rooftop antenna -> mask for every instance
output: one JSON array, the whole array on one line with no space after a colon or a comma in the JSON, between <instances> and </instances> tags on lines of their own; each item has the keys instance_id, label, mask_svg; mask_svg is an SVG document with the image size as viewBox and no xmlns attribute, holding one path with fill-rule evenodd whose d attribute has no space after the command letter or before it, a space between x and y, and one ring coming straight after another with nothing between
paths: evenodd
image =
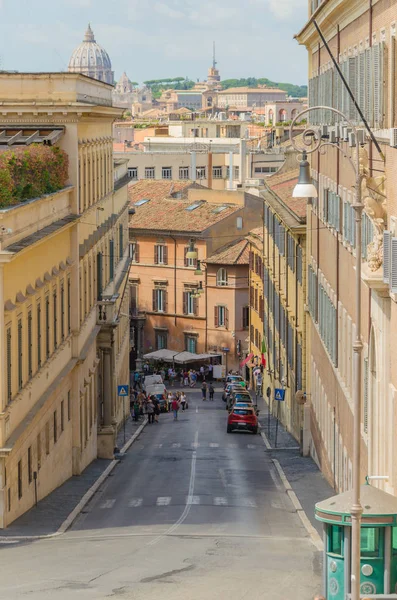
<instances>
[{"instance_id":1,"label":"rooftop antenna","mask_svg":"<svg viewBox=\"0 0 397 600\"><path fill-rule=\"evenodd\" d=\"M217 62L216 59L216 54L215 41L213 41L213 68L216 69Z\"/></svg>"}]
</instances>

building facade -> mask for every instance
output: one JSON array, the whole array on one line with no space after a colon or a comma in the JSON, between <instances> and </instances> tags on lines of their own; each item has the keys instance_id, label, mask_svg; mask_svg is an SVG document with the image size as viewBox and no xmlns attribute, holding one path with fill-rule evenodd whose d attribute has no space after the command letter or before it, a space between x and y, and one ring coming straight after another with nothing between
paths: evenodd
<instances>
[{"instance_id":1,"label":"building facade","mask_svg":"<svg viewBox=\"0 0 397 600\"><path fill-rule=\"evenodd\" d=\"M128 377L128 290L127 282L128 246L128 215L127 180L114 175L112 152L112 122L121 112L112 108L111 86L77 74L3 74L0 78L4 108L0 121L2 145L25 147L27 153L35 153L35 146L30 146L33 134L36 144L55 145L68 157L67 186L57 192L4 208L0 212L2 226L0 284L1 295L0 320L2 335L0 342L1 379L0 392L0 527L5 527L35 503L35 480L38 501L73 475L78 475L97 455L110 458L113 454L115 432L123 416L117 401L115 385ZM31 99L41 98L39 105Z\"/></svg>"},{"instance_id":2,"label":"building facade","mask_svg":"<svg viewBox=\"0 0 397 600\"><path fill-rule=\"evenodd\" d=\"M285 101L287 97L286 92L277 88L256 88L242 87L240 88L231 88L218 92L217 105L219 109L223 109L243 111L246 110L250 111L254 108L263 106L266 102Z\"/></svg>"},{"instance_id":3,"label":"building facade","mask_svg":"<svg viewBox=\"0 0 397 600\"><path fill-rule=\"evenodd\" d=\"M316 19L380 146L382 154L364 133L361 152L362 187L364 206L362 235L363 239L362 316L361 329L363 346L361 392L362 412L361 475L388 475L388 481L373 481L375 485L391 493L396 493L397 475L393 457L396 451L393 432L397 417L395 406L397 384L394 366L396 319L397 313L390 265L395 229L396 202L395 179L397 154L394 134L396 125L395 54L397 9L395 4L382 0L368 4L353 0L338 2L309 3L309 16L316 12ZM350 282L354 280L356 260L354 225L355 173L341 154L330 148L325 158L316 152L312 157L312 173L318 187L318 201L313 201L308 216L308 280L310 319L310 351L309 355L312 437L311 451L329 480L339 492L351 488L353 449L353 343L357 318ZM326 49L320 41L317 31L309 20L296 37L309 50L309 101L311 106L322 104L342 111L352 123L362 127L361 119L349 97ZM314 124L324 124L332 128L341 121L327 110L312 113L310 119ZM339 145L346 156L354 156L355 150L343 138ZM336 22L341 24L337 31L330 24Z\"/></svg>"},{"instance_id":4,"label":"building facade","mask_svg":"<svg viewBox=\"0 0 397 600\"><path fill-rule=\"evenodd\" d=\"M139 359L148 352L164 348L189 351L195 353L216 352L210 348L214 346L228 348L228 364L236 368L245 337L246 317L244 322L244 307L248 305L247 267L244 263L245 257L245 243L242 247L233 245L248 232L256 221L262 202L258 197L240 192L218 192L193 186L185 191L175 182L174 196L150 194L150 186L155 189L157 182L147 182L149 189L143 189L140 183L130 187L132 207L136 210L130 221L130 238L132 262L130 273L132 312L132 325L135 329L135 355ZM193 241L202 267L197 273L197 260L186 257L190 241ZM217 266L220 255L224 257L225 264ZM219 317L216 321L215 309Z\"/></svg>"},{"instance_id":5,"label":"building facade","mask_svg":"<svg viewBox=\"0 0 397 600\"><path fill-rule=\"evenodd\" d=\"M263 383L265 391L269 386L272 392L269 401L271 411L279 416L280 420L299 442L303 446L307 444L306 437L303 406L306 381L305 357L306 343L306 322L305 303L306 281L305 273L306 237L306 204L304 200L292 198L292 192L299 176L294 164L296 156L293 152L287 159L280 171L266 180L264 190L260 192L264 202L264 222L263 229L254 230L248 238L251 246L250 261L250 352L254 354L254 364L260 364L263 336L265 341L266 353L266 366L264 370ZM273 400L275 388L285 388L285 401L279 404Z\"/></svg>"}]
</instances>

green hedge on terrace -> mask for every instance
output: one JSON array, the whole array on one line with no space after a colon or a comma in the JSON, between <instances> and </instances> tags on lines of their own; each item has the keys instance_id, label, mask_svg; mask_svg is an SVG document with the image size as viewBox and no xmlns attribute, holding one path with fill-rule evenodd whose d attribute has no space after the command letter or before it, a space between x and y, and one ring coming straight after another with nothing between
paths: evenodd
<instances>
[{"instance_id":1,"label":"green hedge on terrace","mask_svg":"<svg viewBox=\"0 0 397 600\"><path fill-rule=\"evenodd\" d=\"M57 191L65 187L68 177L68 156L62 149L56 146L48 146L33 144L27 147L18 147L14 149L0 152L0 209L10 206Z\"/></svg>"}]
</instances>

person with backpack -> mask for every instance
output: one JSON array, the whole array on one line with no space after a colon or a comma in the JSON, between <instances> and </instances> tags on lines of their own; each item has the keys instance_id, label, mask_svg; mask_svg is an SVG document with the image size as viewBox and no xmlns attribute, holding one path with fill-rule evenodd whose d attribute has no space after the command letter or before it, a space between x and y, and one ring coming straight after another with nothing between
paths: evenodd
<instances>
[{"instance_id":1,"label":"person with backpack","mask_svg":"<svg viewBox=\"0 0 397 600\"><path fill-rule=\"evenodd\" d=\"M154 404L151 397L149 397L146 406L146 412L148 416L148 423L150 424L154 422L154 413L155 409Z\"/></svg>"},{"instance_id":2,"label":"person with backpack","mask_svg":"<svg viewBox=\"0 0 397 600\"><path fill-rule=\"evenodd\" d=\"M209 400L212 401L214 400L214 388L212 384L213 383L210 383L209 388Z\"/></svg>"},{"instance_id":3,"label":"person with backpack","mask_svg":"<svg viewBox=\"0 0 397 600\"><path fill-rule=\"evenodd\" d=\"M202 393L202 400L205 401L207 397L207 385L205 381L206 380L204 380L201 387Z\"/></svg>"},{"instance_id":4,"label":"person with backpack","mask_svg":"<svg viewBox=\"0 0 397 600\"><path fill-rule=\"evenodd\" d=\"M178 419L179 403L176 397L174 396L172 400L171 406L174 416L174 421Z\"/></svg>"}]
</instances>

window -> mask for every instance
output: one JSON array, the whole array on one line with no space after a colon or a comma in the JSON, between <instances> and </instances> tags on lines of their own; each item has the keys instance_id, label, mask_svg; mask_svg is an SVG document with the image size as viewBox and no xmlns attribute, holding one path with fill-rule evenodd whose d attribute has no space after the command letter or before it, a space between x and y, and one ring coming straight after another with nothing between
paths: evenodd
<instances>
[{"instance_id":1,"label":"window","mask_svg":"<svg viewBox=\"0 0 397 600\"><path fill-rule=\"evenodd\" d=\"M214 308L215 316L214 320L215 324L215 327L225 327L227 330L229 323L229 312L226 306L221 305L219 306L215 306Z\"/></svg>"},{"instance_id":2,"label":"window","mask_svg":"<svg viewBox=\"0 0 397 600\"><path fill-rule=\"evenodd\" d=\"M71 283L70 278L68 278L67 285L67 329L69 335L71 331Z\"/></svg>"},{"instance_id":3,"label":"window","mask_svg":"<svg viewBox=\"0 0 397 600\"><path fill-rule=\"evenodd\" d=\"M62 400L61 403L60 415L61 419L61 434L64 430L64 400Z\"/></svg>"},{"instance_id":4,"label":"window","mask_svg":"<svg viewBox=\"0 0 397 600\"><path fill-rule=\"evenodd\" d=\"M121 259L123 258L124 250L124 244L123 235L124 233L123 226L121 223L119 226L119 258Z\"/></svg>"},{"instance_id":5,"label":"window","mask_svg":"<svg viewBox=\"0 0 397 600\"><path fill-rule=\"evenodd\" d=\"M236 226L237 230L242 230L243 228L243 218L241 217L237 217L236 222Z\"/></svg>"},{"instance_id":6,"label":"window","mask_svg":"<svg viewBox=\"0 0 397 600\"><path fill-rule=\"evenodd\" d=\"M323 286L319 283L318 288L318 314L319 332L322 339L334 364L336 365L336 309L331 299Z\"/></svg>"},{"instance_id":7,"label":"window","mask_svg":"<svg viewBox=\"0 0 397 600\"><path fill-rule=\"evenodd\" d=\"M188 352L192 353L196 353L197 351L197 337L189 335L185 335L185 350Z\"/></svg>"},{"instance_id":8,"label":"window","mask_svg":"<svg viewBox=\"0 0 397 600\"><path fill-rule=\"evenodd\" d=\"M28 480L29 484L32 482L33 478L32 456L32 449L31 445L28 449Z\"/></svg>"},{"instance_id":9,"label":"window","mask_svg":"<svg viewBox=\"0 0 397 600\"><path fill-rule=\"evenodd\" d=\"M153 291L153 311L158 312L167 312L167 292L165 289L161 288L155 288Z\"/></svg>"},{"instance_id":10,"label":"window","mask_svg":"<svg viewBox=\"0 0 397 600\"><path fill-rule=\"evenodd\" d=\"M206 167L196 167L196 178L200 180L201 179L205 179L206 177Z\"/></svg>"},{"instance_id":11,"label":"window","mask_svg":"<svg viewBox=\"0 0 397 600\"><path fill-rule=\"evenodd\" d=\"M155 167L145 167L145 179L155 179Z\"/></svg>"},{"instance_id":12,"label":"window","mask_svg":"<svg viewBox=\"0 0 397 600\"><path fill-rule=\"evenodd\" d=\"M192 296L196 293L193 291L185 291L183 294L183 314L188 315L197 315L198 309L198 299Z\"/></svg>"},{"instance_id":13,"label":"window","mask_svg":"<svg viewBox=\"0 0 397 600\"><path fill-rule=\"evenodd\" d=\"M373 242L374 236L374 228L371 220L364 211L362 214L362 258L366 261L368 257L368 245Z\"/></svg>"},{"instance_id":14,"label":"window","mask_svg":"<svg viewBox=\"0 0 397 600\"><path fill-rule=\"evenodd\" d=\"M6 338L7 372L7 401L10 402L12 398L12 338L11 327L7 328Z\"/></svg>"},{"instance_id":15,"label":"window","mask_svg":"<svg viewBox=\"0 0 397 600\"><path fill-rule=\"evenodd\" d=\"M318 315L317 313L318 309L317 302L318 284L318 280L317 275L311 265L309 265L308 270L308 298L309 310L312 317L316 323L318 319Z\"/></svg>"},{"instance_id":16,"label":"window","mask_svg":"<svg viewBox=\"0 0 397 600\"><path fill-rule=\"evenodd\" d=\"M57 423L57 411L55 410L53 414L53 431L54 445L57 441L58 432Z\"/></svg>"},{"instance_id":17,"label":"window","mask_svg":"<svg viewBox=\"0 0 397 600\"><path fill-rule=\"evenodd\" d=\"M268 174L277 172L278 168L279 167L273 166L256 166L254 169L255 174Z\"/></svg>"},{"instance_id":18,"label":"window","mask_svg":"<svg viewBox=\"0 0 397 600\"><path fill-rule=\"evenodd\" d=\"M380 544L380 540L382 536L378 527L363 527L361 530L361 558L370 558L379 557L381 552L381 547L384 546Z\"/></svg>"},{"instance_id":19,"label":"window","mask_svg":"<svg viewBox=\"0 0 397 600\"><path fill-rule=\"evenodd\" d=\"M134 180L137 180L138 178L138 168L136 167L128 167L128 177Z\"/></svg>"},{"instance_id":20,"label":"window","mask_svg":"<svg viewBox=\"0 0 397 600\"><path fill-rule=\"evenodd\" d=\"M114 241L112 238L109 242L109 280L112 281L114 277Z\"/></svg>"},{"instance_id":21,"label":"window","mask_svg":"<svg viewBox=\"0 0 397 600\"><path fill-rule=\"evenodd\" d=\"M154 246L154 264L168 264L168 249L166 245L160 244L158 244Z\"/></svg>"},{"instance_id":22,"label":"window","mask_svg":"<svg viewBox=\"0 0 397 600\"><path fill-rule=\"evenodd\" d=\"M102 275L103 273L103 256L101 252L98 252L97 255L97 299L98 301L102 299L103 285Z\"/></svg>"},{"instance_id":23,"label":"window","mask_svg":"<svg viewBox=\"0 0 397 600\"><path fill-rule=\"evenodd\" d=\"M323 208L323 217L324 221L329 225L334 228L339 232L340 230L340 196L334 192L329 189L324 189Z\"/></svg>"},{"instance_id":24,"label":"window","mask_svg":"<svg viewBox=\"0 0 397 600\"><path fill-rule=\"evenodd\" d=\"M30 379L32 376L33 371L32 356L33 345L32 334L32 312L31 308L28 312L27 322L28 324L27 338L28 337L27 341L28 345L28 378Z\"/></svg>"},{"instance_id":25,"label":"window","mask_svg":"<svg viewBox=\"0 0 397 600\"><path fill-rule=\"evenodd\" d=\"M130 284L130 315L133 316L137 316L138 314L138 285L134 284Z\"/></svg>"},{"instance_id":26,"label":"window","mask_svg":"<svg viewBox=\"0 0 397 600\"><path fill-rule=\"evenodd\" d=\"M220 166L216 166L218 167L213 167L213 178L216 179L222 179L222 167Z\"/></svg>"},{"instance_id":27,"label":"window","mask_svg":"<svg viewBox=\"0 0 397 600\"><path fill-rule=\"evenodd\" d=\"M45 427L45 441L46 455L49 455L50 449L50 426L49 421L47 421Z\"/></svg>"},{"instance_id":28,"label":"window","mask_svg":"<svg viewBox=\"0 0 397 600\"><path fill-rule=\"evenodd\" d=\"M295 241L293 237L289 232L287 235L287 247L288 255L287 259L288 265L293 273L295 273Z\"/></svg>"},{"instance_id":29,"label":"window","mask_svg":"<svg viewBox=\"0 0 397 600\"><path fill-rule=\"evenodd\" d=\"M136 242L131 242L129 245L129 257L131 258L131 262L138 263L139 263L139 244Z\"/></svg>"},{"instance_id":30,"label":"window","mask_svg":"<svg viewBox=\"0 0 397 600\"><path fill-rule=\"evenodd\" d=\"M220 268L217 273L217 286L227 286L228 284L228 277L227 270L224 268Z\"/></svg>"},{"instance_id":31,"label":"window","mask_svg":"<svg viewBox=\"0 0 397 600\"><path fill-rule=\"evenodd\" d=\"M41 467L41 435L42 434L38 433L37 438L37 467L39 471Z\"/></svg>"},{"instance_id":32,"label":"window","mask_svg":"<svg viewBox=\"0 0 397 600\"><path fill-rule=\"evenodd\" d=\"M298 284L299 282L302 286L302 279L303 271L302 273L303 263L302 248L301 246L297 246L297 256L296 273Z\"/></svg>"},{"instance_id":33,"label":"window","mask_svg":"<svg viewBox=\"0 0 397 600\"><path fill-rule=\"evenodd\" d=\"M63 341L65 337L65 300L64 287L64 283L62 280L61 285L60 291L61 311L61 341ZM91 272L91 265L90 267L90 274ZM90 285L91 283L91 276L90 278ZM90 303L91 301L91 294L90 296Z\"/></svg>"},{"instance_id":34,"label":"window","mask_svg":"<svg viewBox=\"0 0 397 600\"><path fill-rule=\"evenodd\" d=\"M167 347L167 332L160 331L156 331L155 334L155 344L156 350L166 349Z\"/></svg>"},{"instance_id":35,"label":"window","mask_svg":"<svg viewBox=\"0 0 397 600\"><path fill-rule=\"evenodd\" d=\"M70 390L68 391L67 400L67 413L68 421L72 420L71 419L71 397Z\"/></svg>"},{"instance_id":36,"label":"window","mask_svg":"<svg viewBox=\"0 0 397 600\"><path fill-rule=\"evenodd\" d=\"M234 166L233 169L233 179L235 180L239 179L239 166ZM226 178L229 179L230 177L230 168L228 165L227 169Z\"/></svg>"},{"instance_id":37,"label":"window","mask_svg":"<svg viewBox=\"0 0 397 600\"><path fill-rule=\"evenodd\" d=\"M21 499L22 497L23 490L22 489L22 463L21 459L18 463L18 498Z\"/></svg>"},{"instance_id":38,"label":"window","mask_svg":"<svg viewBox=\"0 0 397 600\"><path fill-rule=\"evenodd\" d=\"M56 349L58 344L57 345L58 340L57 333L58 324L57 319L58 314L57 311L57 293L56 289L54 289L53 294L53 328L54 326L53 333L53 340L54 350Z\"/></svg>"},{"instance_id":39,"label":"window","mask_svg":"<svg viewBox=\"0 0 397 600\"><path fill-rule=\"evenodd\" d=\"M172 167L162 167L162 179L166 179L171 180L172 178Z\"/></svg>"},{"instance_id":40,"label":"window","mask_svg":"<svg viewBox=\"0 0 397 600\"><path fill-rule=\"evenodd\" d=\"M188 180L189 178L189 167L179 167L179 179L182 180Z\"/></svg>"},{"instance_id":41,"label":"window","mask_svg":"<svg viewBox=\"0 0 397 600\"><path fill-rule=\"evenodd\" d=\"M18 349L17 347L18 359L18 391L23 387L23 341L22 320L21 316L18 320L18 336L17 341Z\"/></svg>"},{"instance_id":42,"label":"window","mask_svg":"<svg viewBox=\"0 0 397 600\"><path fill-rule=\"evenodd\" d=\"M249 325L249 308L248 306L244 306L242 309L242 328L244 329L248 329Z\"/></svg>"}]
</instances>

